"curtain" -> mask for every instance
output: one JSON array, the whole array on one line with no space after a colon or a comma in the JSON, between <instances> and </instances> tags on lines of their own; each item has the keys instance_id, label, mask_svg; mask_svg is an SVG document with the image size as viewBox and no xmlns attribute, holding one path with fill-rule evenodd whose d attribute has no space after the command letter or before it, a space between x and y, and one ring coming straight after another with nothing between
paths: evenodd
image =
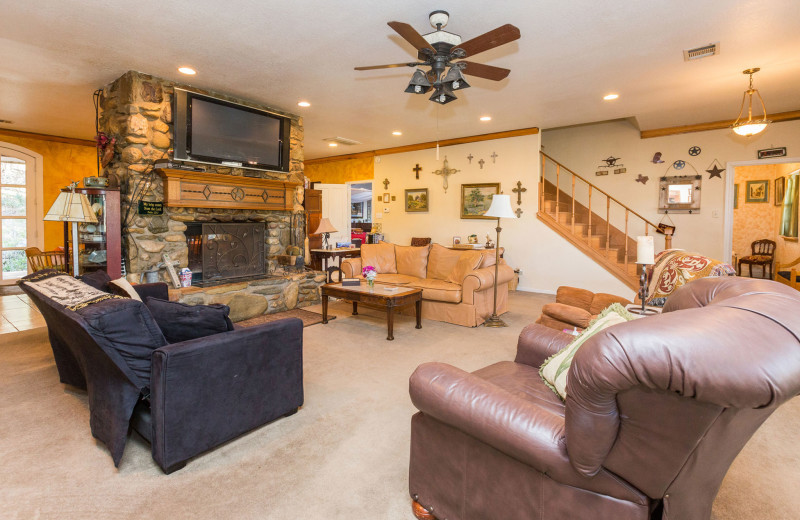
<instances>
[{"instance_id":1,"label":"curtain","mask_svg":"<svg viewBox=\"0 0 800 520\"><path fill-rule=\"evenodd\" d=\"M783 208L780 234L785 237L798 238L798 196L800 189L800 175L797 173L794 174L787 176L785 194L783 204Z\"/></svg>"}]
</instances>

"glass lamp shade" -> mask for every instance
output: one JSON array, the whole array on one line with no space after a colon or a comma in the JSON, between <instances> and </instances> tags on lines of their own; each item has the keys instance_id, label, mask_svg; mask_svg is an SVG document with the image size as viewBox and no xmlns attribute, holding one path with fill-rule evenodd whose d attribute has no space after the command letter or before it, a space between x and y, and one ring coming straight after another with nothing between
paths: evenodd
<instances>
[{"instance_id":1,"label":"glass lamp shade","mask_svg":"<svg viewBox=\"0 0 800 520\"><path fill-rule=\"evenodd\" d=\"M317 229L313 234L336 233L337 231L330 222L328 218L322 218L319 225Z\"/></svg>"},{"instance_id":2,"label":"glass lamp shade","mask_svg":"<svg viewBox=\"0 0 800 520\"><path fill-rule=\"evenodd\" d=\"M752 136L757 134L765 130L769 122L770 121L747 121L733 126L733 131L737 134L746 137Z\"/></svg>"},{"instance_id":3,"label":"glass lamp shade","mask_svg":"<svg viewBox=\"0 0 800 520\"><path fill-rule=\"evenodd\" d=\"M492 198L491 206L484 215L484 216L496 218L518 218L511 207L510 195L496 194Z\"/></svg>"},{"instance_id":4,"label":"glass lamp shade","mask_svg":"<svg viewBox=\"0 0 800 520\"><path fill-rule=\"evenodd\" d=\"M60 192L56 200L48 211L43 220L48 221L58 221L88 223L98 223L98 219L89 202L88 197L84 194L70 191Z\"/></svg>"}]
</instances>

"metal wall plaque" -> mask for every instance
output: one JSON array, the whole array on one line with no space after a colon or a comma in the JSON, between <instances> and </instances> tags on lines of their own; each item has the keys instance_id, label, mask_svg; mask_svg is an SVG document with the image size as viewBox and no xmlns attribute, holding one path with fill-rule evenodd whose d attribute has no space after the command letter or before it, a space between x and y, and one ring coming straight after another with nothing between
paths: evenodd
<instances>
[{"instance_id":1,"label":"metal wall plaque","mask_svg":"<svg viewBox=\"0 0 800 520\"><path fill-rule=\"evenodd\" d=\"M164 206L163 202L145 201L139 201L138 206L138 214L143 215L162 215Z\"/></svg>"},{"instance_id":2,"label":"metal wall plaque","mask_svg":"<svg viewBox=\"0 0 800 520\"><path fill-rule=\"evenodd\" d=\"M786 147L780 147L776 148L771 148L759 150L757 151L757 155L758 159L761 159L777 157L784 157L787 155L787 151Z\"/></svg>"}]
</instances>

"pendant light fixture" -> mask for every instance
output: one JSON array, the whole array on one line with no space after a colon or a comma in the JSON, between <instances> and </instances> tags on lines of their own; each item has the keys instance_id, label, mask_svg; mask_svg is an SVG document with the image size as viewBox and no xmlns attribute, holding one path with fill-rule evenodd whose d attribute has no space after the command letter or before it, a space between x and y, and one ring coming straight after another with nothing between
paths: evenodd
<instances>
[{"instance_id":1,"label":"pendant light fixture","mask_svg":"<svg viewBox=\"0 0 800 520\"><path fill-rule=\"evenodd\" d=\"M743 74L749 75L749 87L744 93L739 115L732 126L733 131L737 134L742 136L749 137L758 134L764 130L771 121L767 119L766 109L762 98L758 90L753 88L753 74L761 70L758 67L744 70ZM762 115L760 119L753 119L752 109L754 93L757 97L761 105ZM745 104L747 104L747 118L743 119Z\"/></svg>"}]
</instances>

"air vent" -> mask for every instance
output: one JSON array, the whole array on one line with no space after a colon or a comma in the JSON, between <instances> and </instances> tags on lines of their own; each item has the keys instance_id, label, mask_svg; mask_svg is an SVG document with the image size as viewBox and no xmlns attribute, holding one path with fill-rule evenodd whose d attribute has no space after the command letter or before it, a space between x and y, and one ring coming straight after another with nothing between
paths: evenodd
<instances>
[{"instance_id":1,"label":"air vent","mask_svg":"<svg viewBox=\"0 0 800 520\"><path fill-rule=\"evenodd\" d=\"M362 144L361 142L343 137L338 136L336 137L323 138L323 141L336 143L349 146Z\"/></svg>"},{"instance_id":2,"label":"air vent","mask_svg":"<svg viewBox=\"0 0 800 520\"><path fill-rule=\"evenodd\" d=\"M689 61L703 58L719 54L720 50L720 46L719 42L715 42L699 47L691 49L686 49L683 51L684 61Z\"/></svg>"}]
</instances>

